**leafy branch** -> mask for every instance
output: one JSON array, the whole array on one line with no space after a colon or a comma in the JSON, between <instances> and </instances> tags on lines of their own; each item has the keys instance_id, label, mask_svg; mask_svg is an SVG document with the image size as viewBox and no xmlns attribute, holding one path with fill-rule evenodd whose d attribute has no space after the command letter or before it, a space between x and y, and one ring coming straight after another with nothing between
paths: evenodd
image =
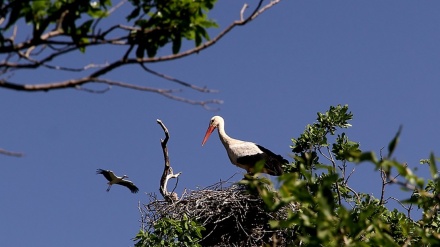
<instances>
[{"instance_id":1,"label":"leafy branch","mask_svg":"<svg viewBox=\"0 0 440 247\"><path fill-rule=\"evenodd\" d=\"M272 0L263 7L263 0L259 0L249 17L243 18L246 5L240 12L240 20L234 21L210 40L207 29L217 28L217 23L208 17L209 11L214 8L216 0L203 0L199 1L183 0L160 1L156 0L139 0L121 1L112 9L110 0L88 1L67 1L57 0L29 1L5 1L0 7L0 54L5 55L0 62L0 88L31 92L73 88L92 93L96 91L84 88L85 84L102 83L112 86L157 93L171 99L208 108L209 104L222 104L221 100L196 101L175 95L180 91L147 87L129 82L115 81L104 77L110 72L131 65L139 65L145 71L162 79L166 79L199 92L210 93L215 91L180 80L148 68L146 64L173 60L196 54L213 45L236 27L245 25L282 0ZM114 47L123 52L119 58L113 61L99 64L89 63L76 68L58 64L57 60L77 52L85 53L85 51L97 47ZM54 82L19 83L10 79L17 70L41 69L86 74L78 78ZM114 13L116 9L128 4L131 11L126 17L126 23L113 25L105 23ZM18 29L26 26L16 24L21 20L27 22L32 29L24 40L19 40ZM171 45L172 54L160 56L156 56L159 49ZM194 41L195 47L181 52L183 40Z\"/></svg>"}]
</instances>

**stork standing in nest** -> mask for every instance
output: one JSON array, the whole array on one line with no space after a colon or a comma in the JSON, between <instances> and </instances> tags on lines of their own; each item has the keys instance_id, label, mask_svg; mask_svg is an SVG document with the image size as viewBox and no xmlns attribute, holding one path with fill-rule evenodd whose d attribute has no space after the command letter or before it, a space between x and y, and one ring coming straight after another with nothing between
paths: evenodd
<instances>
[{"instance_id":1,"label":"stork standing in nest","mask_svg":"<svg viewBox=\"0 0 440 247\"><path fill-rule=\"evenodd\" d=\"M114 184L118 184L126 187L133 193L137 193L139 190L134 184L133 182L125 179L126 178L128 178L128 176L124 175L121 177L116 176L113 172L109 170L97 169L97 174L101 174L110 182L106 183L109 185L106 191L110 191L112 185Z\"/></svg>"},{"instance_id":2,"label":"stork standing in nest","mask_svg":"<svg viewBox=\"0 0 440 247\"><path fill-rule=\"evenodd\" d=\"M244 169L249 173L253 173L256 164L264 159L264 166L261 172L271 175L278 176L283 173L282 165L289 163L280 155L278 155L267 149L259 145L252 142L243 141L232 138L227 135L224 128L224 119L219 116L214 116L210 121L209 126L203 139L202 146L205 144L209 137L216 128L218 129L219 137L225 148L232 164Z\"/></svg>"}]
</instances>

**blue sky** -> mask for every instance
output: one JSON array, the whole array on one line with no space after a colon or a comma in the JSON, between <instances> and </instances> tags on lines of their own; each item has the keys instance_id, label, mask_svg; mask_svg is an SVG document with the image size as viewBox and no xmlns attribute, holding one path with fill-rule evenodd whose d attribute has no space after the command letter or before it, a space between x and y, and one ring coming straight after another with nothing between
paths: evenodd
<instances>
[{"instance_id":1,"label":"blue sky","mask_svg":"<svg viewBox=\"0 0 440 247\"><path fill-rule=\"evenodd\" d=\"M377 151L387 146L401 124L404 128L395 156L399 160L419 169L417 173L428 177L427 168L418 164L419 160L428 157L430 152L440 153L439 143L440 41L440 3L435 1L283 1L246 26L235 29L214 46L198 54L175 61L153 64L151 68L188 82L220 90L215 94L205 94L185 89L179 96L202 100L214 98L224 100L218 112L208 111L202 108L170 100L157 94L115 88L104 94L92 94L72 89L33 93L18 92L1 89L0 147L8 150L25 152L22 158L0 156L2 171L0 182L0 234L3 246L130 246L140 226L137 204L149 202L146 193L157 193L164 162L159 140L165 136L155 119L161 119L170 131L169 149L171 164L176 172L182 171L177 190L179 196L185 188L191 190L211 185L239 173L234 179L239 180L243 171L231 164L217 136L213 135L203 148L201 142L213 114L225 117L227 133L232 137L256 142L288 158L290 153L291 138L300 136L306 125L315 121L317 112L324 112L332 105L347 104L354 115L353 127L346 131L350 139L360 142L362 150ZM172 83L147 74L135 65L110 73L108 78L164 88L182 88ZM379 174L368 164L357 165L350 185L357 190L379 196L380 186ZM211 31L211 36L239 17L239 12L244 2L228 0L219 2L212 14L222 28ZM125 188L115 185L108 194L105 178L95 174L97 168L110 169L119 175L127 174L141 190L134 196ZM101 63L112 60L125 51L100 51L76 55L60 62L68 64ZM59 80L59 74L37 71L16 75L13 79L34 83ZM387 196L396 191L403 199L406 195L396 187L389 187ZM117 15L127 15L122 7Z\"/></svg>"}]
</instances>

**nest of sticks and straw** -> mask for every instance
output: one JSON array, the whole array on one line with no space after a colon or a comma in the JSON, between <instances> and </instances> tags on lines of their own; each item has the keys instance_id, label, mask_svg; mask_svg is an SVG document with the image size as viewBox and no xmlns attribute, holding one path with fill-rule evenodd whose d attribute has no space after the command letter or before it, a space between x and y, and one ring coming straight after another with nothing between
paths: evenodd
<instances>
[{"instance_id":1,"label":"nest of sticks and straw","mask_svg":"<svg viewBox=\"0 0 440 247\"><path fill-rule=\"evenodd\" d=\"M289 205L276 212L269 212L266 208L264 203L259 196L249 193L245 186L223 181L202 189L189 191L185 192L179 200L172 202L165 200L158 200L154 194L150 194L150 203L143 205L142 212L142 219L144 228L151 231L155 222L160 219L165 218L169 218L179 220L185 215L201 224L206 230L202 232L203 237L200 243L203 246L261 246L265 245L274 246L287 246L288 232L282 229L271 229L269 225L269 220L286 219L288 211L295 211L295 205Z\"/></svg>"}]
</instances>

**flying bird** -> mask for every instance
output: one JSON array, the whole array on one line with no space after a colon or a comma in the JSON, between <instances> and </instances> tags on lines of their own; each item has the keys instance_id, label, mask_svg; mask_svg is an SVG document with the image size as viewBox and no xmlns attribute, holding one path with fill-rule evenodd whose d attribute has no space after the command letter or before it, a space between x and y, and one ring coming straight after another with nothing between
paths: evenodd
<instances>
[{"instance_id":1,"label":"flying bird","mask_svg":"<svg viewBox=\"0 0 440 247\"><path fill-rule=\"evenodd\" d=\"M289 163L280 155L274 154L273 152L259 145L252 142L243 141L232 138L227 135L224 128L224 119L218 115L211 118L211 119L202 143L202 147L204 145L213 131L214 131L217 127L220 139L224 146L230 159L231 163L245 170L249 173L253 173L255 165L260 161L264 160L264 166L262 172L272 175L277 176L281 175L283 172L282 165Z\"/></svg>"},{"instance_id":2,"label":"flying bird","mask_svg":"<svg viewBox=\"0 0 440 247\"><path fill-rule=\"evenodd\" d=\"M128 176L124 175L121 177L116 176L113 172L109 170L97 169L97 174L101 174L110 182L106 183L109 185L106 191L110 191L112 185L114 184L118 184L126 187L133 193L137 193L139 190L134 184L133 182L125 179L126 178L128 178Z\"/></svg>"}]
</instances>

